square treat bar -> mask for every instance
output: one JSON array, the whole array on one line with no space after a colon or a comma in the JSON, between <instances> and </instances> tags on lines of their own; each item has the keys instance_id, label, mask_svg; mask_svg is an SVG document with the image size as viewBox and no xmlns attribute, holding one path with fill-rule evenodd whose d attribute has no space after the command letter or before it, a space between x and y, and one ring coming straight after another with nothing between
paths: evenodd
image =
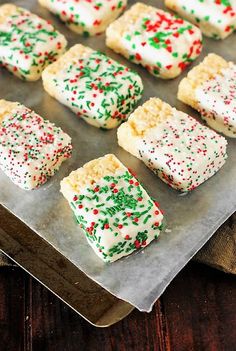
<instances>
[{"instance_id":1,"label":"square treat bar","mask_svg":"<svg viewBox=\"0 0 236 351\"><path fill-rule=\"evenodd\" d=\"M40 4L48 9L53 13L57 15L70 29L77 33L82 34L87 36L92 35L96 35L102 33L107 27L110 23L114 21L125 8L127 4L127 0L81 0L39 0Z\"/></svg>"},{"instance_id":2,"label":"square treat bar","mask_svg":"<svg viewBox=\"0 0 236 351\"><path fill-rule=\"evenodd\" d=\"M71 156L72 147L71 144L71 138L59 128L49 121L45 120L34 112L19 103L0 100L0 167L13 182L25 190L29 190L37 188L42 184L59 169L62 162Z\"/></svg>"},{"instance_id":3,"label":"square treat bar","mask_svg":"<svg viewBox=\"0 0 236 351\"><path fill-rule=\"evenodd\" d=\"M116 52L121 54L132 61L141 65L148 69L149 72L158 77L167 79L174 78L180 74L185 67L198 57L202 48L202 36L200 30L193 25L167 12L141 3L138 3L133 6L122 16L108 27L106 33L106 44Z\"/></svg>"},{"instance_id":4,"label":"square treat bar","mask_svg":"<svg viewBox=\"0 0 236 351\"><path fill-rule=\"evenodd\" d=\"M25 9L9 4L0 6L0 64L20 78L30 81L34 81L40 78L43 70L47 65L53 62L64 52L67 42L64 36L54 29L54 27L46 21Z\"/></svg>"},{"instance_id":5,"label":"square treat bar","mask_svg":"<svg viewBox=\"0 0 236 351\"><path fill-rule=\"evenodd\" d=\"M191 22L199 26L202 32L207 36L212 37L216 39L224 39L233 32L236 27L236 4L235 0L169 0L165 0L166 6L175 11L181 16L185 18Z\"/></svg>"},{"instance_id":6,"label":"square treat bar","mask_svg":"<svg viewBox=\"0 0 236 351\"><path fill-rule=\"evenodd\" d=\"M201 63L190 71L186 77L180 83L178 91L178 98L182 101L200 112L203 119L212 128L230 137L236 137L236 65L231 62L227 62L221 57L214 54L209 54Z\"/></svg>"},{"instance_id":7,"label":"square treat bar","mask_svg":"<svg viewBox=\"0 0 236 351\"><path fill-rule=\"evenodd\" d=\"M127 119L141 97L143 89L142 81L138 74L101 53L79 44L76 44L56 62L45 69L42 76L45 90L52 96L68 107L79 116L80 116L88 123L94 126L109 129L117 126L123 121Z\"/></svg>"},{"instance_id":8,"label":"square treat bar","mask_svg":"<svg viewBox=\"0 0 236 351\"><path fill-rule=\"evenodd\" d=\"M193 118L182 112L177 110L166 103L157 98L152 98L137 109L130 117L128 121L119 127L118 132L118 143L126 150L141 160L165 182L174 188L184 192L192 190L212 176L223 166L227 157L226 152L227 141L221 136L207 127L201 124Z\"/></svg>"},{"instance_id":9,"label":"square treat bar","mask_svg":"<svg viewBox=\"0 0 236 351\"><path fill-rule=\"evenodd\" d=\"M157 203L153 201L137 180L123 164L114 156L114 155L110 154L86 163L83 167L73 172L61 182L61 191L69 203L75 215L78 222L85 233L89 244L91 245L97 255L106 262L111 262L116 260L131 253L137 249L146 247L152 240L157 238L162 228L162 224L163 216L159 208Z\"/></svg>"}]
</instances>

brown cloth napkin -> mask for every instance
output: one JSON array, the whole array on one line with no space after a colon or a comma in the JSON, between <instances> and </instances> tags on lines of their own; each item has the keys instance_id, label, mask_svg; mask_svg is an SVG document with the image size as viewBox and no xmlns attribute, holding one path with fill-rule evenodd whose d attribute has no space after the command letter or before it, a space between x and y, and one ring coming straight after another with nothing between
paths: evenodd
<instances>
[{"instance_id":1,"label":"brown cloth napkin","mask_svg":"<svg viewBox=\"0 0 236 351\"><path fill-rule=\"evenodd\" d=\"M213 236L197 254L194 258L196 260L228 273L236 274L236 213L234 213L217 231Z\"/></svg>"},{"instance_id":2,"label":"brown cloth napkin","mask_svg":"<svg viewBox=\"0 0 236 351\"><path fill-rule=\"evenodd\" d=\"M206 264L215 268L223 271L227 273L236 274L236 212L220 227L214 235L200 251L195 255L194 259L202 263ZM0 251L0 266L12 265L11 261L9 261Z\"/></svg>"}]
</instances>

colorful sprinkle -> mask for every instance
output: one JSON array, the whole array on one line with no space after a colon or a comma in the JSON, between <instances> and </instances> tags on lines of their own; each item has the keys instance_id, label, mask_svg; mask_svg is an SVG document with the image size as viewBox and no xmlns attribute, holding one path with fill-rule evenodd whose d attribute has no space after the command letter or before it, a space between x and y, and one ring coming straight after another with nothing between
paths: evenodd
<instances>
[{"instance_id":1,"label":"colorful sprinkle","mask_svg":"<svg viewBox=\"0 0 236 351\"><path fill-rule=\"evenodd\" d=\"M137 3L119 19L109 26L107 33L107 45L119 53L121 53L130 60L143 66L152 74L161 78L173 78L179 75L185 68L189 64L198 57L201 52L202 46L202 39L200 30L191 24L169 13L141 3ZM120 24L120 33L117 29Z\"/></svg>"},{"instance_id":2,"label":"colorful sprinkle","mask_svg":"<svg viewBox=\"0 0 236 351\"><path fill-rule=\"evenodd\" d=\"M182 16L198 26L205 35L217 39L224 39L233 32L236 27L236 5L234 0L170 0L166 0L166 5L171 9L177 12L181 16Z\"/></svg>"},{"instance_id":3,"label":"colorful sprinkle","mask_svg":"<svg viewBox=\"0 0 236 351\"><path fill-rule=\"evenodd\" d=\"M67 184L62 192L69 202L78 222L85 233L88 241L98 256L106 262L111 262L116 260L131 253L137 249L146 247L153 239L158 237L163 225L163 216L160 211L156 214L157 208L154 202L140 184L135 186L136 179L122 164L122 168L118 169L113 174L104 176L96 181L95 187L85 185L83 189L80 187L78 192L75 190L77 186L76 179L76 171L62 181L65 185L68 179L70 190L70 195L67 194L68 188ZM113 193L111 184L115 183L117 191ZM142 202L138 201L142 197ZM100 189L96 192L94 189ZM79 198L74 201L75 197ZM82 208L78 207L82 204Z\"/></svg>"},{"instance_id":4,"label":"colorful sprinkle","mask_svg":"<svg viewBox=\"0 0 236 351\"><path fill-rule=\"evenodd\" d=\"M65 37L57 31L55 30L53 26L41 18L22 8L11 5L5 5L0 8L0 15L4 8L8 6L12 9L12 15L6 16L5 21L0 23L0 65L7 68L7 69L20 78L26 80L35 80L39 79L44 68L54 61L63 53L67 43Z\"/></svg>"},{"instance_id":5,"label":"colorful sprinkle","mask_svg":"<svg viewBox=\"0 0 236 351\"><path fill-rule=\"evenodd\" d=\"M138 148L140 159L166 183L172 187L181 191L191 191L216 173L224 164L227 157L226 152L227 141L222 137L208 128L202 125L193 118L182 112L173 109L173 115L156 127L150 130L139 143Z\"/></svg>"},{"instance_id":6,"label":"colorful sprinkle","mask_svg":"<svg viewBox=\"0 0 236 351\"><path fill-rule=\"evenodd\" d=\"M6 112L0 126L0 167L13 182L25 190L31 190L37 188L44 183L58 170L63 161L71 157L72 148L71 143L71 138L59 128L49 121L45 120L34 112L22 105L7 102L13 106L11 112ZM4 108L4 103L1 99L0 106ZM73 198L76 202L76 197Z\"/></svg>"},{"instance_id":7,"label":"colorful sprinkle","mask_svg":"<svg viewBox=\"0 0 236 351\"><path fill-rule=\"evenodd\" d=\"M202 118L213 128L219 132L232 137L236 137L236 65L229 63L229 68L223 69L220 74L218 74L213 78L203 83L195 92L197 101Z\"/></svg>"},{"instance_id":8,"label":"colorful sprinkle","mask_svg":"<svg viewBox=\"0 0 236 351\"><path fill-rule=\"evenodd\" d=\"M53 70L53 65L48 67L49 74L47 74L47 69L43 75L46 90L61 102L67 106L80 117L81 117L94 126L109 129L118 126L121 122L126 120L135 107L142 95L143 87L141 79L136 72L131 70L106 56L105 54L86 48L81 45L76 45L69 50L58 62L63 60L64 64L58 69ZM69 55L73 53L73 58L66 59L66 55ZM86 49L84 55L79 54L82 49ZM49 89L47 89L48 82L50 82Z\"/></svg>"},{"instance_id":9,"label":"colorful sprinkle","mask_svg":"<svg viewBox=\"0 0 236 351\"><path fill-rule=\"evenodd\" d=\"M44 6L59 17L70 29L76 32L85 36L93 35L97 35L103 32L109 24L115 20L124 10L127 4L127 0L67 0L39 0L42 6Z\"/></svg>"}]
</instances>

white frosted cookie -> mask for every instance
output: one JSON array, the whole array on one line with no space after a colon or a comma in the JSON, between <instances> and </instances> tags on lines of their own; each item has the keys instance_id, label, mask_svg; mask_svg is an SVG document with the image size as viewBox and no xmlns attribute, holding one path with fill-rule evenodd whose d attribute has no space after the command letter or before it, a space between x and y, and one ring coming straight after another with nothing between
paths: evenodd
<instances>
[{"instance_id":1,"label":"white frosted cookie","mask_svg":"<svg viewBox=\"0 0 236 351\"><path fill-rule=\"evenodd\" d=\"M5 67L19 78L30 81L34 81L39 79L44 68L49 64L53 62L64 52L67 42L64 36L54 29L54 27L45 20L27 10L11 4L7 4L0 6L0 62L1 66Z\"/></svg>"},{"instance_id":2,"label":"white frosted cookie","mask_svg":"<svg viewBox=\"0 0 236 351\"><path fill-rule=\"evenodd\" d=\"M71 144L71 138L59 128L52 123L44 119L34 112L17 102L11 102L4 100L0 100L0 167L11 180L20 187L26 190L31 190L37 188L44 183L58 170L62 162L71 156L72 147Z\"/></svg>"},{"instance_id":3,"label":"white frosted cookie","mask_svg":"<svg viewBox=\"0 0 236 351\"><path fill-rule=\"evenodd\" d=\"M142 81L138 74L117 62L111 59L104 54L79 44L77 44L62 56L58 61L51 65L43 72L42 77L45 90L52 96L65 105L91 125L108 129L116 127L123 121L127 119L141 97L143 89Z\"/></svg>"},{"instance_id":4,"label":"white frosted cookie","mask_svg":"<svg viewBox=\"0 0 236 351\"><path fill-rule=\"evenodd\" d=\"M182 19L162 10L140 3L136 3L117 20L110 25L106 31L106 44L116 52L121 54L130 60L145 67L149 72L158 77L166 79L174 78L180 74L184 68L199 56L202 48L202 36L200 31L197 27Z\"/></svg>"},{"instance_id":5,"label":"white frosted cookie","mask_svg":"<svg viewBox=\"0 0 236 351\"><path fill-rule=\"evenodd\" d=\"M152 98L136 109L127 122L121 125L118 130L118 142L120 146L141 160L166 183L175 189L186 192L192 190L212 176L223 166L227 157L226 150L227 143L226 139L202 124L193 118L182 112L177 110L166 103L157 98Z\"/></svg>"},{"instance_id":6,"label":"white frosted cookie","mask_svg":"<svg viewBox=\"0 0 236 351\"><path fill-rule=\"evenodd\" d=\"M40 4L48 9L53 13L57 15L70 29L77 33L82 34L87 36L92 35L96 35L102 33L112 21L114 21L125 8L127 4L127 0L88 0L39 0Z\"/></svg>"},{"instance_id":7,"label":"white frosted cookie","mask_svg":"<svg viewBox=\"0 0 236 351\"><path fill-rule=\"evenodd\" d=\"M197 25L206 36L211 37L217 39L224 39L233 32L236 27L236 0L169 0L165 0L166 6L176 12L181 16L185 18L191 22Z\"/></svg>"},{"instance_id":8,"label":"white frosted cookie","mask_svg":"<svg viewBox=\"0 0 236 351\"><path fill-rule=\"evenodd\" d=\"M178 91L178 98L182 101L200 112L203 119L212 128L230 137L236 137L236 66L234 63L225 61L222 57L214 54L209 54L198 66L194 67L180 83Z\"/></svg>"},{"instance_id":9,"label":"white frosted cookie","mask_svg":"<svg viewBox=\"0 0 236 351\"><path fill-rule=\"evenodd\" d=\"M130 254L137 249L146 247L151 241L157 238L162 228L163 215L158 207L157 203L153 201L138 181L114 155L110 154L105 156L91 161L87 163L81 168L73 172L61 181L61 191L69 203L73 211L78 222L85 233L88 241L97 255L106 262L112 262Z\"/></svg>"}]
</instances>

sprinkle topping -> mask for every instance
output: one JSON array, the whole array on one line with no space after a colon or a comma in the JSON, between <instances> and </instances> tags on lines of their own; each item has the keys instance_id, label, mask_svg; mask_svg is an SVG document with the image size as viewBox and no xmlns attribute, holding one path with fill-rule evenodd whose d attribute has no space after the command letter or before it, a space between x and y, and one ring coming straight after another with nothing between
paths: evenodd
<instances>
[{"instance_id":1,"label":"sprinkle topping","mask_svg":"<svg viewBox=\"0 0 236 351\"><path fill-rule=\"evenodd\" d=\"M181 16L185 17L192 22L198 25L204 34L210 37L217 39L224 38L228 36L236 27L236 5L234 0L187 0L174 0L174 8ZM172 5L169 6L172 8Z\"/></svg>"},{"instance_id":2,"label":"sprinkle topping","mask_svg":"<svg viewBox=\"0 0 236 351\"><path fill-rule=\"evenodd\" d=\"M104 54L96 51L89 51L89 54L69 62L59 71L53 77L52 82L58 99L67 106L71 108L78 116L88 120L90 119L94 120L96 126L107 128L115 127L128 118L129 115L133 110L141 97L143 89L141 78L137 74L126 67L111 59Z\"/></svg>"},{"instance_id":3,"label":"sprinkle topping","mask_svg":"<svg viewBox=\"0 0 236 351\"><path fill-rule=\"evenodd\" d=\"M114 261L121 257L129 254L139 248L147 246L154 238L157 238L162 227L163 216L159 210L143 188L130 172L122 170L117 171L115 175L106 176L101 179L92 187L88 187L78 194L75 193L70 204L81 227L85 231L87 239L95 251L104 261L109 262Z\"/></svg>"},{"instance_id":4,"label":"sprinkle topping","mask_svg":"<svg viewBox=\"0 0 236 351\"><path fill-rule=\"evenodd\" d=\"M16 7L16 13L6 18L5 22L0 23L0 64L5 67L16 75L23 79L30 80L34 80L39 79L44 68L49 64L55 61L64 50L66 45L66 41L63 35L56 31L53 26L44 20L24 9Z\"/></svg>"},{"instance_id":5,"label":"sprinkle topping","mask_svg":"<svg viewBox=\"0 0 236 351\"><path fill-rule=\"evenodd\" d=\"M43 3L48 9L59 17L70 29L78 33L82 34L86 36L92 35L96 35L102 33L110 23L116 19L121 12L126 8L127 0L68 0L48 0L46 6L44 2Z\"/></svg>"},{"instance_id":6,"label":"sprinkle topping","mask_svg":"<svg viewBox=\"0 0 236 351\"><path fill-rule=\"evenodd\" d=\"M180 74L184 68L194 60L200 53L202 48L201 33L198 28L183 20L167 12L147 6L146 12L141 15L136 21L131 21L128 25L122 36L122 44L128 51L130 55L129 59L144 66L153 74L157 76L171 78Z\"/></svg>"},{"instance_id":7,"label":"sprinkle topping","mask_svg":"<svg viewBox=\"0 0 236 351\"><path fill-rule=\"evenodd\" d=\"M200 86L196 91L196 97L199 106L199 110L201 114L203 119L211 126L218 131L224 134L229 136L236 137L236 65L229 63L229 68L221 70L221 74L216 75L213 79L207 81Z\"/></svg>"},{"instance_id":8,"label":"sprinkle topping","mask_svg":"<svg viewBox=\"0 0 236 351\"><path fill-rule=\"evenodd\" d=\"M189 191L194 189L218 171L225 162L227 157L226 152L226 148L227 142L224 138L184 113L173 109L173 115L169 118L161 122L158 126L151 129L139 143L139 154L144 163L157 174L161 179L172 187L182 191Z\"/></svg>"},{"instance_id":9,"label":"sprinkle topping","mask_svg":"<svg viewBox=\"0 0 236 351\"><path fill-rule=\"evenodd\" d=\"M32 111L19 104L18 107L4 117L0 127L0 167L11 179L15 183L24 189L28 190L37 188L42 184L46 182L49 177L53 175L63 161L71 156L72 149L70 137L52 123L44 119Z\"/></svg>"}]
</instances>

